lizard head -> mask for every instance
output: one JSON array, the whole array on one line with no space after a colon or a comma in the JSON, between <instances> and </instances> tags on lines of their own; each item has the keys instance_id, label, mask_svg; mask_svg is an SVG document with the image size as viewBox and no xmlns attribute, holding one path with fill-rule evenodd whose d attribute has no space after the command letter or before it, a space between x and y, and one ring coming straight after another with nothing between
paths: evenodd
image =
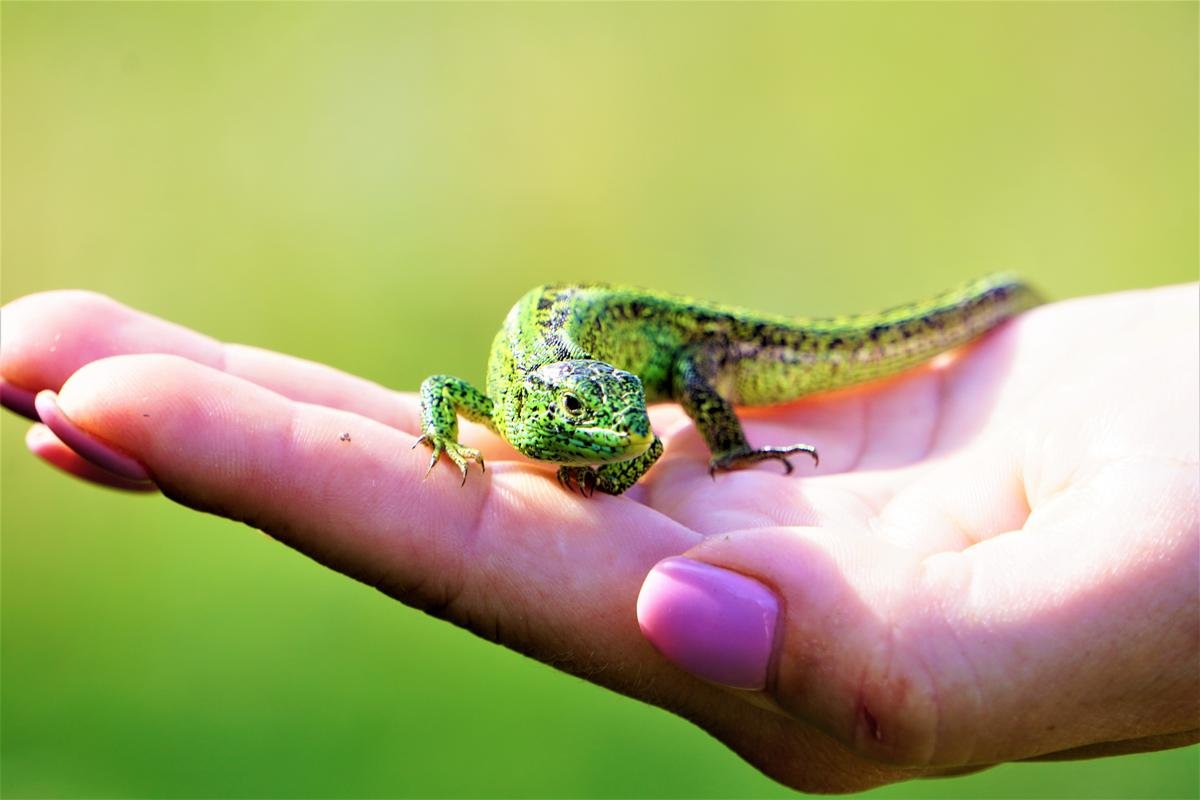
<instances>
[{"instance_id":1,"label":"lizard head","mask_svg":"<svg viewBox=\"0 0 1200 800\"><path fill-rule=\"evenodd\" d=\"M526 456L565 465L595 465L629 460L645 452L654 439L647 416L644 389L638 376L597 360L575 359L547 364L525 375L519 434L514 443Z\"/></svg>"}]
</instances>

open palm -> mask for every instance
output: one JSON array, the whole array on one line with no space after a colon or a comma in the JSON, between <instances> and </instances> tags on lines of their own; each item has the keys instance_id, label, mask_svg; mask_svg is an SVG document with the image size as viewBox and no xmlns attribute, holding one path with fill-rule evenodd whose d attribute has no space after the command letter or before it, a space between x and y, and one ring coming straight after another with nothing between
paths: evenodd
<instances>
[{"instance_id":1,"label":"open palm","mask_svg":"<svg viewBox=\"0 0 1200 800\"><path fill-rule=\"evenodd\" d=\"M710 478L703 441L675 406L650 410L667 452L640 483L623 496L580 498L557 485L552 467L528 462L480 426L464 425L459 439L485 453L488 472L471 471L465 487L447 463L422 480L429 454L419 447L417 399L309 362L214 340L86 292L54 292L22 298L3 308L0 366L5 404L32 414L34 393L49 389L28 440L34 453L79 476L127 489L156 488L185 505L247 522L337 570L499 643L692 719L773 777L805 790L852 790L922 775L958 773L1013 759L1140 751L1195 741L1200 720L1197 686L1198 405L1196 288L1184 287L1063 302L1028 313L961 353L887 382L741 415L751 445L816 444L822 459L818 470L802 457L789 477L774 463ZM738 690L703 681L663 657L639 630L636 605L644 579L661 559L679 555L753 578L781 599L781 620L763 691Z\"/></svg>"}]
</instances>

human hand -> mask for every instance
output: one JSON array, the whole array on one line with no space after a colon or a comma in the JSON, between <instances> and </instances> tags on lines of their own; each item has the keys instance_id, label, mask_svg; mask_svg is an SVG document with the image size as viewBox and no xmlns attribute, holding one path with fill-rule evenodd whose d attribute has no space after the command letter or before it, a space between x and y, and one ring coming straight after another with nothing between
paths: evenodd
<instances>
[{"instance_id":1,"label":"human hand","mask_svg":"<svg viewBox=\"0 0 1200 800\"><path fill-rule=\"evenodd\" d=\"M813 441L821 450L821 470L788 478L773 465L709 478L703 444L690 422L673 406L651 410L667 453L639 485L622 497L577 498L559 488L551 469L521 459L488 431L465 423L460 439L483 450L489 469L460 488L457 473L442 464L423 482L427 452L411 449L419 426L416 399L321 366L252 348L226 345L88 293L54 292L14 300L0 314L0 375L5 403L31 413L34 393L48 388L37 406L58 434L35 424L28 438L32 451L68 472L125 489L158 488L180 503L248 522L331 567L495 641L692 719L771 776L800 789L848 791L925 775L956 774L1008 760L1142 751L1194 742L1199 728L1197 572L1198 428L1196 287L1192 286L1077 300L1029 312L954 359L873 386L743 415L750 442ZM124 478L81 458L63 439Z\"/></svg>"}]
</instances>

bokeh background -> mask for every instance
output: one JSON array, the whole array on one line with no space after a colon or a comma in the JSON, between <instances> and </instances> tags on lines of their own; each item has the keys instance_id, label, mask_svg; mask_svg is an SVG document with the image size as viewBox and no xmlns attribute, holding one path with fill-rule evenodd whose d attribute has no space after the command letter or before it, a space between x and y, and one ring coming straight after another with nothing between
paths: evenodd
<instances>
[{"instance_id":1,"label":"bokeh background","mask_svg":"<svg viewBox=\"0 0 1200 800\"><path fill-rule=\"evenodd\" d=\"M539 281L576 279L633 282L781 312L816 314L865 310L912 298L996 268L1019 269L1055 298L1197 279L1197 3L944 4L40 4L4 2L2 22L2 300L54 287L87 287L217 336L313 358L395 387L413 388L432 371L481 379L491 335L514 298ZM3 797L790 796L688 723L485 643L319 567L248 528L179 508L161 497L128 497L56 475L23 452L23 422L5 414L2 431L2 765ZM1200 792L1196 749L1071 764L1008 765L968 778L888 787L871 794L884 797L1196 797Z\"/></svg>"}]
</instances>

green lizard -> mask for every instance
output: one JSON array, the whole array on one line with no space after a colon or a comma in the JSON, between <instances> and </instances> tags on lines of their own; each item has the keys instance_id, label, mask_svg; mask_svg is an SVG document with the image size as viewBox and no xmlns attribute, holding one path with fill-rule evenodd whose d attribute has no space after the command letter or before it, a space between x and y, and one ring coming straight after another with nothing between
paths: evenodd
<instances>
[{"instance_id":1,"label":"green lizard","mask_svg":"<svg viewBox=\"0 0 1200 800\"><path fill-rule=\"evenodd\" d=\"M531 290L515 304L494 340L489 361L486 394L459 378L437 374L421 384L422 441L432 446L431 470L444 452L459 469L465 484L469 461L485 466L479 451L459 444L457 415L486 424L527 457L559 464L558 477L563 486L590 496L595 490L616 495L631 487L662 454L663 444L650 428L646 403L677 401L694 422L711 450L710 472L740 468L769 458L781 461L788 473L793 469L787 457L802 452L817 460L816 448L807 444L754 448L749 445L732 407L779 404L813 393L861 383L898 372L969 341L1038 302L1033 290L1010 275L994 275L926 300L879 313L821 319L799 319L755 312L642 289L603 285L546 285Z\"/></svg>"}]
</instances>

